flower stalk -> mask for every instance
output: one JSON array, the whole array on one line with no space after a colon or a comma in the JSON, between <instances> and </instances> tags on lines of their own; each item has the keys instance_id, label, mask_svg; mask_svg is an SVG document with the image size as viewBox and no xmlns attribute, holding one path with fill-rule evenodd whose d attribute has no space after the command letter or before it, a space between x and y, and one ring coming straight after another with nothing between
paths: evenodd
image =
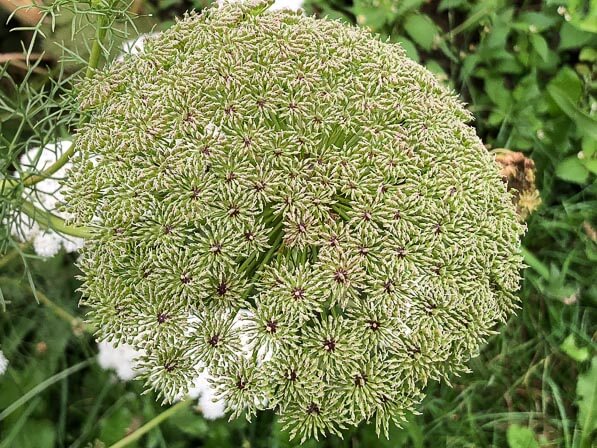
<instances>
[{"instance_id":1,"label":"flower stalk","mask_svg":"<svg viewBox=\"0 0 597 448\"><path fill-rule=\"evenodd\" d=\"M55 215L48 211L39 208L29 201L23 201L21 205L21 211L28 216L36 221L43 229L50 229L63 234L81 238L89 238L93 236L94 232L90 227L77 226L73 226L66 224L65 220Z\"/></svg>"},{"instance_id":2,"label":"flower stalk","mask_svg":"<svg viewBox=\"0 0 597 448\"><path fill-rule=\"evenodd\" d=\"M124 438L109 447L110 448L124 448L130 445L139 439L151 430L158 426L164 421L181 411L191 406L194 400L188 398L187 400L181 401L167 409L133 432Z\"/></svg>"}]
</instances>

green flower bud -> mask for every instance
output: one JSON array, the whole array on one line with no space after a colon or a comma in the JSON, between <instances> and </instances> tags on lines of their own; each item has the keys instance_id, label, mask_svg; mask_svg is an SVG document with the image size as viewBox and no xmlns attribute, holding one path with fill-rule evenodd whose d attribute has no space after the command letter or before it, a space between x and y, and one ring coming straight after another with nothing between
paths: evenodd
<instances>
[{"instance_id":1,"label":"green flower bud","mask_svg":"<svg viewBox=\"0 0 597 448\"><path fill-rule=\"evenodd\" d=\"M498 323L504 321L515 308L520 266L519 240L523 230L494 161L467 123L472 118L460 101L421 66L408 59L399 45L380 41L366 30L285 11L268 11L268 1L251 1L189 14L169 30L147 41L144 53L117 61L82 84L79 99L89 120L76 137L77 158L68 178L68 206L78 224L95 226L95 234L81 255L84 302L100 339L129 343L146 355L140 360L148 386L169 400L186 391L199 370L207 369L232 416L251 416L259 409L272 408L294 435L304 438L333 433L362 421L374 421L382 433L416 407L428 382L462 371Z\"/></svg>"}]
</instances>

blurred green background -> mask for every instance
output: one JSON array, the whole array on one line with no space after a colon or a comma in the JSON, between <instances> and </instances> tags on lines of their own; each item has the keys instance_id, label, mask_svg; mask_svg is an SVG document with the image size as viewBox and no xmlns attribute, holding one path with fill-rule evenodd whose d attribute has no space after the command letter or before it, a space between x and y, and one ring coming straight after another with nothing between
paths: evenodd
<instances>
[{"instance_id":1,"label":"blurred green background","mask_svg":"<svg viewBox=\"0 0 597 448\"><path fill-rule=\"evenodd\" d=\"M528 232L523 242L527 267L520 295L522 307L469 365L473 372L453 379L452 385L432 384L420 410L402 429L394 428L389 440L378 439L369 425L346 432L343 440L335 437L303 444L308 447L596 447L597 411L597 186L594 179L597 172L597 2L591 1L341 0L307 0L304 5L306 12L368 27L385 39L402 44L410 57L421 63L462 96L475 116L476 130L490 150L504 148L521 152L534 162L542 205L528 218ZM23 246L24 259L15 249L0 260L0 299L0 349L9 361L8 369L0 378L0 448L109 447L165 410L136 382L122 382L96 364L97 345L78 320L85 313L78 306L75 254L62 254L47 260L37 258L29 247ZM80 35L71 40L71 26L76 17L67 11L57 19L55 28L45 25L30 49L45 59L31 72L20 52L31 43L33 33L25 28L39 19L35 10L19 10L7 25L12 6L8 0L0 0L0 128L4 140L32 136L34 123L23 118L34 112L33 92L48 89L61 74L59 59L70 56L69 49L84 53L87 41ZM275 425L271 436L267 436L268 414L252 422L203 419L199 411L191 407L176 413L130 446L145 447L297 447ZM164 29L186 10L206 7L210 0L141 0L132 2L129 9L144 16L136 21L139 32ZM44 294L34 298L31 283ZM62 309L46 306L45 296ZM66 67L76 67L75 57ZM77 21L86 34L85 24Z\"/></svg>"}]
</instances>

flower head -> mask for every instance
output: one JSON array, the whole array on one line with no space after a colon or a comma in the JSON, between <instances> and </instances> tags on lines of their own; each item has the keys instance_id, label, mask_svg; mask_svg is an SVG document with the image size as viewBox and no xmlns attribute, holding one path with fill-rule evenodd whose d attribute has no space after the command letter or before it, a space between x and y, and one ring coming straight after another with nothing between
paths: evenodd
<instances>
[{"instance_id":1,"label":"flower head","mask_svg":"<svg viewBox=\"0 0 597 448\"><path fill-rule=\"evenodd\" d=\"M190 14L167 31L145 42L144 52L115 63L80 86L81 108L90 118L76 138L78 157L67 181L70 188L68 202L78 224L89 224L95 215L96 234L85 246L81 260L84 300L101 339L128 343L145 353L139 361L146 383L169 401L193 387L196 375L209 374L218 398L225 398L228 413L250 417L259 409L273 409L292 433L303 438L338 432L349 425L375 420L378 430L387 433L389 422L399 423L419 402L426 384L463 370L497 323L505 320L515 307L520 265L519 238L523 231L494 162L468 124L470 113L426 69L408 59L400 46L380 41L367 31L333 21L319 20L286 10L267 11L271 2L252 0Z\"/></svg>"}]
</instances>

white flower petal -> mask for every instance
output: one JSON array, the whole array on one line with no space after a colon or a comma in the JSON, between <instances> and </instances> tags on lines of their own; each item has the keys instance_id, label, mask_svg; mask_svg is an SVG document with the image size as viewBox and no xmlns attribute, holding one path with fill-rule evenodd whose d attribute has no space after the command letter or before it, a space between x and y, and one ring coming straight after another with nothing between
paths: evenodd
<instances>
[{"instance_id":1,"label":"white flower petal","mask_svg":"<svg viewBox=\"0 0 597 448\"><path fill-rule=\"evenodd\" d=\"M303 0L276 0L274 4L270 7L270 10L277 10L284 9L297 10L301 9L303 4Z\"/></svg>"},{"instance_id":2,"label":"white flower petal","mask_svg":"<svg viewBox=\"0 0 597 448\"><path fill-rule=\"evenodd\" d=\"M123 381L128 381L134 378L137 374L137 364L136 359L143 354L127 344L120 344L119 346L115 346L109 342L103 341L98 343L99 352L98 355L98 363L104 370L112 369L116 371L116 375Z\"/></svg>"},{"instance_id":3,"label":"white flower petal","mask_svg":"<svg viewBox=\"0 0 597 448\"><path fill-rule=\"evenodd\" d=\"M43 257L51 257L55 255L60 251L62 239L59 235L52 231L46 231L36 235L33 241L33 245L35 252L39 255Z\"/></svg>"},{"instance_id":4,"label":"white flower petal","mask_svg":"<svg viewBox=\"0 0 597 448\"><path fill-rule=\"evenodd\" d=\"M199 400L199 407L202 413L204 418L208 420L214 420L223 417L225 413L226 404L224 400L218 400L214 398L214 392L211 388L203 392Z\"/></svg>"},{"instance_id":5,"label":"white flower petal","mask_svg":"<svg viewBox=\"0 0 597 448\"><path fill-rule=\"evenodd\" d=\"M6 371L8 367L9 362L7 358L6 358L4 354L0 349L0 375L3 375Z\"/></svg>"}]
</instances>

